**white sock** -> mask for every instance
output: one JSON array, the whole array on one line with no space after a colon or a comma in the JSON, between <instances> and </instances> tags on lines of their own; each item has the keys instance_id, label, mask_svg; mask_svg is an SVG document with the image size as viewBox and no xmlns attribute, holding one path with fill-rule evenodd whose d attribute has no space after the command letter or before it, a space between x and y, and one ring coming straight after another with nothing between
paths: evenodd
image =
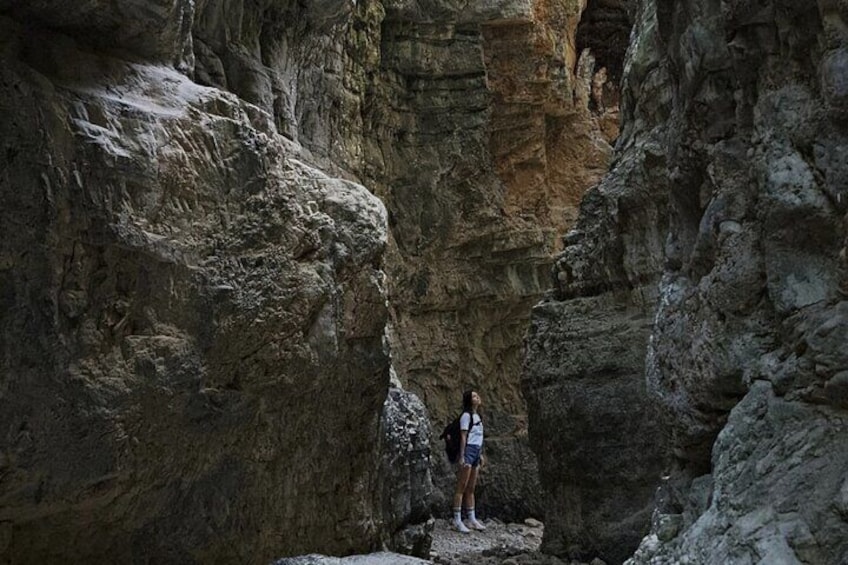
<instances>
[{"instance_id":1,"label":"white sock","mask_svg":"<svg viewBox=\"0 0 848 565\"><path fill-rule=\"evenodd\" d=\"M469 523L473 529L480 530L486 530L485 526L477 520L474 507L467 509L469 521Z\"/></svg>"},{"instance_id":2,"label":"white sock","mask_svg":"<svg viewBox=\"0 0 848 565\"><path fill-rule=\"evenodd\" d=\"M454 518L453 522L456 529L460 532L466 534L471 532L466 525L462 522L461 513L461 508L454 508L453 510Z\"/></svg>"}]
</instances>

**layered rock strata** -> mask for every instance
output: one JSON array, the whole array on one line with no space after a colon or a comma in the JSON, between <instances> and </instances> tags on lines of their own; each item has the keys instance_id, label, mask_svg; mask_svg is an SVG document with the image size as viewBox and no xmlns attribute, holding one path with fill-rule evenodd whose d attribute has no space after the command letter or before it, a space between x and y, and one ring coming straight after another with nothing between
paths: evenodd
<instances>
[{"instance_id":1,"label":"layered rock strata","mask_svg":"<svg viewBox=\"0 0 848 565\"><path fill-rule=\"evenodd\" d=\"M93 1L71 9L59 1L0 0L3 238L0 250L0 301L3 305L0 472L0 552L18 562L138 557L161 562L260 560L316 550L328 553L360 552L382 543L412 552L423 551L428 533L422 503L430 494L423 406L388 394L390 342L398 372L441 422L454 412L463 388L476 385L486 396L490 470L480 490L488 509L508 517L543 513L534 457L527 447L525 407L516 376L528 308L540 297L559 233L573 221L581 194L605 169L614 132L600 130L588 108L595 70L585 58L577 79L576 27L583 5L576 0L526 2L214 0ZM402 446L414 446L407 459L396 455Z\"/></svg>"},{"instance_id":2,"label":"layered rock strata","mask_svg":"<svg viewBox=\"0 0 848 565\"><path fill-rule=\"evenodd\" d=\"M845 65L847 12L837 3L746 2L646 0L640 3L637 26L625 70L623 132L615 167L584 205L579 223L586 228L567 237L574 243L557 263L557 292L536 309L526 373L533 443L553 453L540 459L544 484L559 491L558 504L567 510L547 524L545 546L554 551L599 554L618 562L633 537L599 540L595 526L579 524L580 511L568 508L576 500L621 501L621 494L598 488L572 469L594 464L593 476L607 479L621 469L621 458L578 458L574 466L554 463L619 439L626 451L643 442L652 457L628 462L646 486L638 496L644 508L652 479L662 482L648 535L629 563L841 563L848 559L848 522L844 516L847 411L844 394L846 257ZM660 411L662 427L624 417L599 440L575 438L557 443L546 437L609 410L621 418L635 399ZM639 340L615 339L616 352L599 372L597 356L580 358L572 350L590 350L596 335L618 335L632 325L643 325ZM639 389L625 405L599 386L616 381L623 358L643 359L645 380L638 370L617 391ZM666 475L649 463L667 440ZM570 344L572 368L559 371L563 339ZM602 327L596 320L615 307L623 315ZM578 382L596 372L594 393ZM580 311L581 304L594 300L603 304ZM639 527L648 529L642 512ZM587 324L600 328L590 335Z\"/></svg>"},{"instance_id":3,"label":"layered rock strata","mask_svg":"<svg viewBox=\"0 0 848 565\"><path fill-rule=\"evenodd\" d=\"M519 384L521 347L530 309L545 290L552 258L560 244L556 235L573 222L580 197L605 168L611 149L578 91L587 88L576 76L575 36L582 6L578 1L537 2L477 2L385 3L381 45L382 84L372 90L369 138L374 144L365 148L366 161L389 211L394 246L387 262L392 319L393 360L402 381L424 399L438 427L457 414L463 390L474 386L483 394L489 466L479 490L481 510L507 518L545 514L534 457L526 440L526 407ZM453 474L438 458L435 476L444 494L453 489ZM442 500L437 506L443 511L449 506Z\"/></svg>"},{"instance_id":4,"label":"layered rock strata","mask_svg":"<svg viewBox=\"0 0 848 565\"><path fill-rule=\"evenodd\" d=\"M616 101L590 111L596 66L587 56L577 77L576 35L583 5L579 0L482 2L366 0L355 3L321 3L305 7L293 2L246 4L235 2L199 2L192 33L196 80L232 91L269 112L279 132L303 145L326 171L363 182L385 202L389 214L390 240L386 264L391 313L390 339L394 364L402 383L423 398L437 427L456 414L462 390L475 385L485 394L491 464L481 492L486 508L506 518L543 514L535 461L526 441L526 409L519 382L521 344L530 308L545 291L551 259L560 245L557 235L573 223L580 198L606 168L616 130ZM440 493L451 490L452 475L441 457L433 460ZM305 35L300 27L322 31Z\"/></svg>"}]
</instances>

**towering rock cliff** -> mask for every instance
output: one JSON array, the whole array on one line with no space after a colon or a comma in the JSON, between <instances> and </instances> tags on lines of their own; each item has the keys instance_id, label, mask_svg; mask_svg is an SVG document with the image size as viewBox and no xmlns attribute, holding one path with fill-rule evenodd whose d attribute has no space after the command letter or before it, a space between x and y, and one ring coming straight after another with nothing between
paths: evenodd
<instances>
[{"instance_id":1,"label":"towering rock cliff","mask_svg":"<svg viewBox=\"0 0 848 565\"><path fill-rule=\"evenodd\" d=\"M632 69L624 86L623 131L611 173L582 200L579 222L564 238L566 247L554 266L554 291L534 309L528 337L523 377L530 417L531 443L539 458L541 482L550 495L543 548L547 552L579 558L601 557L610 562L620 562L630 555L649 526L654 494L663 463L663 430L644 384L645 352L650 338L662 262L662 244L667 224L666 208L668 183L665 177L664 127L653 123L671 102L664 88L662 69L646 65L638 68L650 78L638 77L645 94L636 105L629 96L636 74Z\"/></svg>"},{"instance_id":2,"label":"towering rock cliff","mask_svg":"<svg viewBox=\"0 0 848 565\"><path fill-rule=\"evenodd\" d=\"M543 514L535 460L526 440L526 408L519 383L521 347L531 307L547 289L547 273L560 243L558 235L573 223L581 196L605 171L616 132L617 101L592 92L605 85L593 56L578 57L585 46L576 42L582 9L599 14L595 29L608 29L624 12L604 3L586 5L579 0L519 0L460 2L453 0L366 0L354 3L322 2L303 10L290 1L248 7L239 2L198 3L193 32L196 80L233 92L270 113L279 132L303 145L323 169L363 183L387 205L390 235L385 264L391 318L389 332L393 363L402 383L423 398L437 428L456 413L463 389L478 387L486 400L487 442L491 463L481 489L483 507L506 518ZM432 461L442 493L452 488L453 475L438 452ZM447 508L437 496L435 507Z\"/></svg>"},{"instance_id":3,"label":"towering rock cliff","mask_svg":"<svg viewBox=\"0 0 848 565\"><path fill-rule=\"evenodd\" d=\"M845 6L836 2L642 0L625 71L622 137L612 171L583 204L579 226L556 266L557 290L535 310L525 371L533 443L541 455L542 478L562 509L547 526L546 548L560 553L599 554L617 563L635 548L634 534L653 526L630 563L844 563L848 557L845 468L848 461L846 383L846 196L845 170L848 46ZM626 473L639 487L625 507L618 479ZM662 426L636 416L638 405L659 410ZM629 518L639 516L634 528L602 529L597 524ZM652 483L661 484L651 524L646 520ZM663 470L649 463L667 441L668 449ZM603 432L601 437L570 432L575 427Z\"/></svg>"},{"instance_id":4,"label":"towering rock cliff","mask_svg":"<svg viewBox=\"0 0 848 565\"><path fill-rule=\"evenodd\" d=\"M391 358L402 381L421 396L439 423L454 413L462 388L476 385L486 399L491 464L482 489L489 510L507 517L542 512L534 458L527 445L524 401L518 385L520 343L530 308L547 286L546 273L584 190L605 170L614 136L616 104L594 57L577 43L581 0L498 1L404 0L125 0L74 5L52 0L0 0L0 219L0 359L0 554L15 562L84 561L105 557L113 561L206 562L258 561L315 550L330 554L363 551L384 542L423 552L430 495L426 409L405 392L388 388Z\"/></svg>"},{"instance_id":5,"label":"towering rock cliff","mask_svg":"<svg viewBox=\"0 0 848 565\"><path fill-rule=\"evenodd\" d=\"M369 550L410 519L403 493L381 486L381 445L394 452L390 416L404 410L386 408L381 434L380 420L389 384L389 361L384 332L388 315L382 261L387 242L387 214L381 202L362 186L316 168L317 160L296 141L286 138L283 117L258 104L267 93L259 41L268 27L285 25L286 2L268 3L263 13L251 2L93 2L72 9L62 2L0 1L0 194L0 352L0 555L12 563L81 562L262 562L278 556L318 550L333 553ZM332 44L332 31L350 15L313 4L290 37ZM211 76L227 83L215 89L191 81L187 74L212 85Z\"/></svg>"},{"instance_id":6,"label":"towering rock cliff","mask_svg":"<svg viewBox=\"0 0 848 565\"><path fill-rule=\"evenodd\" d=\"M576 30L583 6L580 1L537 1L531 2L385 2L380 55L382 78L371 86L368 109L370 127L364 152L366 168L387 205L393 242L387 262L393 359L402 382L424 399L438 427L458 413L462 390L475 386L483 394L489 464L480 488L482 510L507 518L544 514L535 461L526 440L526 409L519 382L522 342L531 307L544 293L553 256L561 244L557 235L573 222L580 197L606 167L610 147L597 118L614 111L591 113L588 102L593 68L587 64L586 81L577 76ZM435 460L443 492L452 489L453 474Z\"/></svg>"}]
</instances>

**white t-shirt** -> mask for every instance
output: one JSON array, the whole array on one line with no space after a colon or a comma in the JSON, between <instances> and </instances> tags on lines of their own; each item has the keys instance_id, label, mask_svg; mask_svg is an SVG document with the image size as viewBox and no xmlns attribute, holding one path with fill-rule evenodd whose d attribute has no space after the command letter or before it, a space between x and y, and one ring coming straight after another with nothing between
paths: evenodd
<instances>
[{"instance_id":1,"label":"white t-shirt","mask_svg":"<svg viewBox=\"0 0 848 565\"><path fill-rule=\"evenodd\" d=\"M473 414L474 420L473 419L474 424L467 436L467 445L483 446L483 427L481 418L477 413ZM463 431L468 431L471 420L471 414L466 412L461 415L460 422L460 429Z\"/></svg>"}]
</instances>

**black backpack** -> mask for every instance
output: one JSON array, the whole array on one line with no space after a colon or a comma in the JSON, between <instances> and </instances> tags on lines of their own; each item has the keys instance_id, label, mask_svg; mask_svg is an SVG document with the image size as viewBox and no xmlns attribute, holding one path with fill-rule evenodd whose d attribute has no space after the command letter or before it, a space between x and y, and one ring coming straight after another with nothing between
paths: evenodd
<instances>
[{"instance_id":1,"label":"black backpack","mask_svg":"<svg viewBox=\"0 0 848 565\"><path fill-rule=\"evenodd\" d=\"M451 463L456 463L459 455L461 439L460 421L462 414L446 425L439 439L444 439L445 445L445 449L448 459ZM471 418L471 422L469 426L469 433L473 426L477 424L474 420L473 414L470 414Z\"/></svg>"}]
</instances>

